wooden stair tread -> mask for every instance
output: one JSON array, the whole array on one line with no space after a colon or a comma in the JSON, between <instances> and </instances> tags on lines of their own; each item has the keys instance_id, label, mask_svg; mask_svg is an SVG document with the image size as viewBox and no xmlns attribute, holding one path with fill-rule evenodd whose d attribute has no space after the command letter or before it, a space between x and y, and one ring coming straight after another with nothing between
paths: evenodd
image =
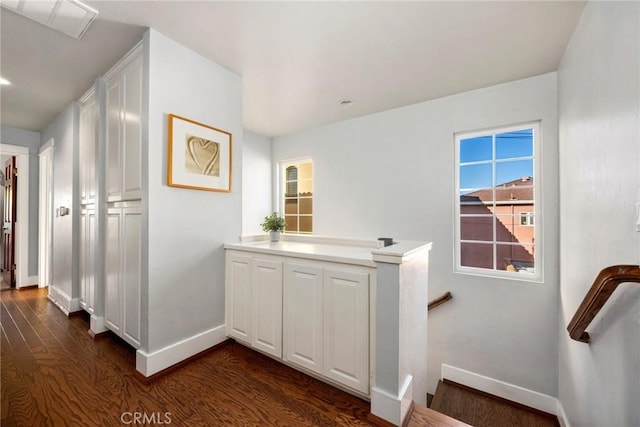
<instances>
[{"instance_id":1,"label":"wooden stair tread","mask_svg":"<svg viewBox=\"0 0 640 427\"><path fill-rule=\"evenodd\" d=\"M474 389L445 379L439 382L430 409L477 427L559 427L560 425L556 416Z\"/></svg>"},{"instance_id":2,"label":"wooden stair tread","mask_svg":"<svg viewBox=\"0 0 640 427\"><path fill-rule=\"evenodd\" d=\"M416 404L414 403L413 411L406 427L469 427L469 425L446 415L421 405Z\"/></svg>"}]
</instances>

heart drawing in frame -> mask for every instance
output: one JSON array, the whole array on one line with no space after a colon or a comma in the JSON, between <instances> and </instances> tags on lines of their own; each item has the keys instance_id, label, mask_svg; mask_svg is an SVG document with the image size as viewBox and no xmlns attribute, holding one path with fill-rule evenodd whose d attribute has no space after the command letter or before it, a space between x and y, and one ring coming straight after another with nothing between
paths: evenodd
<instances>
[{"instance_id":1,"label":"heart drawing in frame","mask_svg":"<svg viewBox=\"0 0 640 427\"><path fill-rule=\"evenodd\" d=\"M187 134L185 137L185 171L189 173L210 176L214 176L218 177L220 174L220 147L218 143L198 136Z\"/></svg>"}]
</instances>

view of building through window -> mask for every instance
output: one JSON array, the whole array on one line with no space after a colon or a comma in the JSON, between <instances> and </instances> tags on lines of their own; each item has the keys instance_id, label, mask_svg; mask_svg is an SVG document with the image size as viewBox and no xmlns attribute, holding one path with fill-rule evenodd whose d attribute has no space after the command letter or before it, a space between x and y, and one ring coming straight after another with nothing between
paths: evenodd
<instances>
[{"instance_id":1,"label":"view of building through window","mask_svg":"<svg viewBox=\"0 0 640 427\"><path fill-rule=\"evenodd\" d=\"M458 176L457 185L458 198L457 215L457 256L459 268L480 269L533 274L536 270L535 213L534 147L537 132L536 125L529 125L524 127L508 128L472 134L456 135Z\"/></svg>"},{"instance_id":2,"label":"view of building through window","mask_svg":"<svg viewBox=\"0 0 640 427\"><path fill-rule=\"evenodd\" d=\"M285 223L285 233L307 234L312 233L312 229L313 185L312 178L313 166L311 160L296 162L290 162L281 164L281 175L284 181L282 185Z\"/></svg>"}]
</instances>

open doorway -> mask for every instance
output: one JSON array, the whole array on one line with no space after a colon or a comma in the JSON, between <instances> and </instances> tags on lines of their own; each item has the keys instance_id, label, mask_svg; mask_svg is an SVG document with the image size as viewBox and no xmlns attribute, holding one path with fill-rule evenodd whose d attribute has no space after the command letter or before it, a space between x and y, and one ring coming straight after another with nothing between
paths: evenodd
<instances>
[{"instance_id":1,"label":"open doorway","mask_svg":"<svg viewBox=\"0 0 640 427\"><path fill-rule=\"evenodd\" d=\"M15 269L16 271L15 256L15 230L17 206L17 179L16 168L17 160L16 156L11 156L3 155L1 158L3 168L0 172L0 183L2 186L2 201L1 216L3 220L2 227L2 242L0 250L2 257L0 281L0 289L15 288L16 284Z\"/></svg>"},{"instance_id":2,"label":"open doorway","mask_svg":"<svg viewBox=\"0 0 640 427\"><path fill-rule=\"evenodd\" d=\"M17 176L19 184L11 190L15 193L14 218L11 229L14 256L13 263L15 269L11 266L15 279L15 288L33 285L37 283L37 276L29 276L29 163L30 159L29 148L0 143L0 159L4 159L0 165L0 169L5 177L5 184L7 184L6 160L15 158L15 166L13 174ZM3 212L2 221L2 250L6 252L5 235L5 218L6 212ZM5 197L5 187L1 187L3 198L3 210L7 208ZM0 260L0 266L5 269L5 252ZM4 276L4 272L0 276Z\"/></svg>"}]
</instances>

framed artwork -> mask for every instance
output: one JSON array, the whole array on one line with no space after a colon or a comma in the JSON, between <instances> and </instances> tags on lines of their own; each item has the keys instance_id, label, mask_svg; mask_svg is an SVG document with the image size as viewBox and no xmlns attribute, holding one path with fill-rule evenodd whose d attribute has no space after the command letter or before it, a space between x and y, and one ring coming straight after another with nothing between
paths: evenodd
<instances>
[{"instance_id":1,"label":"framed artwork","mask_svg":"<svg viewBox=\"0 0 640 427\"><path fill-rule=\"evenodd\" d=\"M172 114L168 115L168 186L209 191L230 192L232 179L232 134L223 130Z\"/></svg>"}]
</instances>

